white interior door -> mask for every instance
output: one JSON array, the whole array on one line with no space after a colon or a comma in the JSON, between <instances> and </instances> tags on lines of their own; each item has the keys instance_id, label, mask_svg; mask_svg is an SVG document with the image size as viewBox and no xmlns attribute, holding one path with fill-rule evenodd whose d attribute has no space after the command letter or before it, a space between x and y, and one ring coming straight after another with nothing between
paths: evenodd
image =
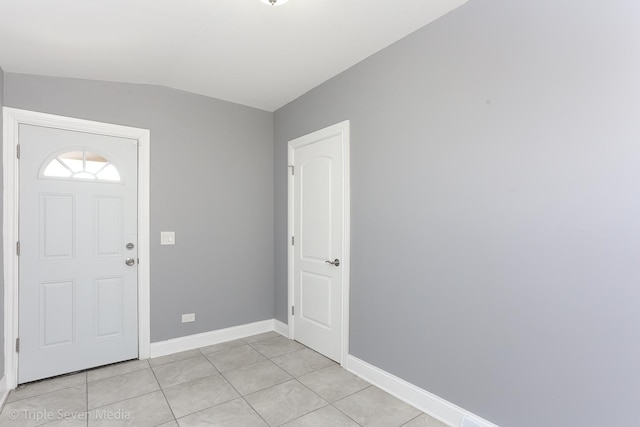
<instances>
[{"instance_id":1,"label":"white interior door","mask_svg":"<svg viewBox=\"0 0 640 427\"><path fill-rule=\"evenodd\" d=\"M347 189L345 154L348 142L348 121L294 140L290 144L290 161L293 166L292 185L293 247L293 308L294 338L302 343L332 359L341 362L343 342L343 318L346 307L345 288L348 278L348 260L346 256L347 229L346 225Z\"/></svg>"},{"instance_id":2,"label":"white interior door","mask_svg":"<svg viewBox=\"0 0 640 427\"><path fill-rule=\"evenodd\" d=\"M18 382L21 383L138 357L137 277L137 142L130 139L31 125L21 124L19 128L20 155L19 168L20 201L19 206L19 337L20 341Z\"/></svg>"}]
</instances>

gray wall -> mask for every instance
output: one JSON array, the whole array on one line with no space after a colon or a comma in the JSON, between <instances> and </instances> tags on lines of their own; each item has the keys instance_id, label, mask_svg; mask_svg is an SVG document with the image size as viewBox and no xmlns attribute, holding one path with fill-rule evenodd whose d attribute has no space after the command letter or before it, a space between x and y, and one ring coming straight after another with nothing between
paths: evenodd
<instances>
[{"instance_id":1,"label":"gray wall","mask_svg":"<svg viewBox=\"0 0 640 427\"><path fill-rule=\"evenodd\" d=\"M633 425L640 396L640 45L640 3L634 0L587 2L580 0L474 0L359 64L275 112L275 190L276 318L287 322L286 261L286 147L289 140L343 120L352 120L352 203L351 354L505 427Z\"/></svg>"},{"instance_id":2,"label":"gray wall","mask_svg":"<svg viewBox=\"0 0 640 427\"><path fill-rule=\"evenodd\" d=\"M3 269L4 265L0 261L0 377L2 377L4 373L4 273ZM3 117L2 108L4 105L4 71L0 66L0 147L3 143ZM3 245L0 243L0 260L3 259ZM0 188L3 188L3 176L0 172ZM2 214L3 201L0 197L0 217ZM2 150L0 150L0 165L2 161Z\"/></svg>"},{"instance_id":3,"label":"gray wall","mask_svg":"<svg viewBox=\"0 0 640 427\"><path fill-rule=\"evenodd\" d=\"M150 196L151 264L151 342L273 318L273 190L272 183L273 117L272 113L175 90L153 86L31 76L5 73L5 106L150 129L151 133L151 192ZM176 246L160 246L160 231L176 231ZM181 314L196 312L196 323L181 324Z\"/></svg>"}]
</instances>

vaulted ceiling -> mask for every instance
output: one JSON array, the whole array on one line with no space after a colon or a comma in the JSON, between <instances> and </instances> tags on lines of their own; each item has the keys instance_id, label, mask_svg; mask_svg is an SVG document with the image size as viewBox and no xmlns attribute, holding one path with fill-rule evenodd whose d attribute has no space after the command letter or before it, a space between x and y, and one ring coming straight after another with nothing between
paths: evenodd
<instances>
[{"instance_id":1,"label":"vaulted ceiling","mask_svg":"<svg viewBox=\"0 0 640 427\"><path fill-rule=\"evenodd\" d=\"M158 85L170 87L271 111L278 108L353 65L461 5L468 0L292 0L280 6L268 6L257 0L0 0L0 66L7 72Z\"/></svg>"}]
</instances>

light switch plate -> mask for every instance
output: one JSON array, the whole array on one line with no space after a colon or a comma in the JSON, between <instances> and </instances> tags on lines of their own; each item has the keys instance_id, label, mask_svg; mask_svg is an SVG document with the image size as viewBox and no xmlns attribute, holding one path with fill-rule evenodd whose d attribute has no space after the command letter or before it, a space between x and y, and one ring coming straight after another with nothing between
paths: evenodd
<instances>
[{"instance_id":1,"label":"light switch plate","mask_svg":"<svg viewBox=\"0 0 640 427\"><path fill-rule=\"evenodd\" d=\"M161 232L161 245L175 245L175 232L174 232L164 231L166 232Z\"/></svg>"}]
</instances>

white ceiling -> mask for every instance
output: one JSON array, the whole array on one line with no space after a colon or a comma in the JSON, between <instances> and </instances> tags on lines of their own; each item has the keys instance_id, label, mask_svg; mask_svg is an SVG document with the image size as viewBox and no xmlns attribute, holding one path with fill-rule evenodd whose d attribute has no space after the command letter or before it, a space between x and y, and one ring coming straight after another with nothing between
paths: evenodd
<instances>
[{"instance_id":1,"label":"white ceiling","mask_svg":"<svg viewBox=\"0 0 640 427\"><path fill-rule=\"evenodd\" d=\"M7 72L161 85L263 109L273 111L344 70L466 2L468 0L292 0L280 6L268 6L257 0L0 0L0 66Z\"/></svg>"}]
</instances>

